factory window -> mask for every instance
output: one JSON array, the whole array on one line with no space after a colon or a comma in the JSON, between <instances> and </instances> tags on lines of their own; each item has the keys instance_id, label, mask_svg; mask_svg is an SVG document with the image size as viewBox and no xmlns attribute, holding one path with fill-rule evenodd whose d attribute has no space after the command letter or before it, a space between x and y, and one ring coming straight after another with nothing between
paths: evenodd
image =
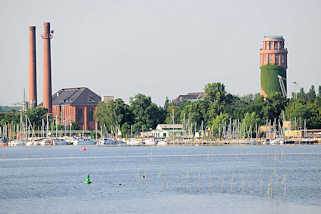
<instances>
[{"instance_id":1,"label":"factory window","mask_svg":"<svg viewBox=\"0 0 321 214\"><path fill-rule=\"evenodd\" d=\"M89 108L88 111L88 121L93 121L94 119L94 109L93 108Z\"/></svg>"},{"instance_id":2,"label":"factory window","mask_svg":"<svg viewBox=\"0 0 321 214\"><path fill-rule=\"evenodd\" d=\"M77 123L82 124L83 124L83 109L81 108L77 108L76 111L76 117Z\"/></svg>"},{"instance_id":3,"label":"factory window","mask_svg":"<svg viewBox=\"0 0 321 214\"><path fill-rule=\"evenodd\" d=\"M281 64L283 65L285 63L285 59L284 55L281 55Z\"/></svg>"},{"instance_id":4,"label":"factory window","mask_svg":"<svg viewBox=\"0 0 321 214\"><path fill-rule=\"evenodd\" d=\"M275 50L278 49L278 42L274 42L274 48Z\"/></svg>"},{"instance_id":5,"label":"factory window","mask_svg":"<svg viewBox=\"0 0 321 214\"><path fill-rule=\"evenodd\" d=\"M279 55L275 55L275 64L278 65L279 63Z\"/></svg>"},{"instance_id":6,"label":"factory window","mask_svg":"<svg viewBox=\"0 0 321 214\"><path fill-rule=\"evenodd\" d=\"M269 48L271 51L272 47L272 42L270 40L269 44Z\"/></svg>"},{"instance_id":7,"label":"factory window","mask_svg":"<svg viewBox=\"0 0 321 214\"><path fill-rule=\"evenodd\" d=\"M272 63L272 55L269 55L269 63Z\"/></svg>"}]
</instances>

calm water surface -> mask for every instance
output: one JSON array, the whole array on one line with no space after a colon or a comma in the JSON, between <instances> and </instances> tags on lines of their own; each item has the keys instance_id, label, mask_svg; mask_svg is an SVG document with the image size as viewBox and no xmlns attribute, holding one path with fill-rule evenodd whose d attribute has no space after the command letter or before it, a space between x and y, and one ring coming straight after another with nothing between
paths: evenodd
<instances>
[{"instance_id":1,"label":"calm water surface","mask_svg":"<svg viewBox=\"0 0 321 214\"><path fill-rule=\"evenodd\" d=\"M5 147L0 147L0 213L138 213L281 213L321 213L321 145L308 145L306 146L198 146L132 147L122 146L108 147L88 146L86 151L82 151L80 146L32 147L19 147L15 148ZM87 186L84 182L89 172L93 183Z\"/></svg>"}]
</instances>

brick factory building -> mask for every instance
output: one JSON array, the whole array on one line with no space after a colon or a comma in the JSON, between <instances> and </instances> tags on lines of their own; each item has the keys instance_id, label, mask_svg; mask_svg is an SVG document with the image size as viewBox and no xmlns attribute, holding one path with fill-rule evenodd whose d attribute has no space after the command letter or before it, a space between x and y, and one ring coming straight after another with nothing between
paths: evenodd
<instances>
[{"instance_id":1,"label":"brick factory building","mask_svg":"<svg viewBox=\"0 0 321 214\"><path fill-rule=\"evenodd\" d=\"M260 51L260 58L261 80L261 85L260 94L266 98L276 92L278 92L286 96L287 90L287 82L286 80L287 76L286 72L287 66L287 55L288 51L285 47L284 40L283 36L265 36L263 41L263 45Z\"/></svg>"},{"instance_id":2,"label":"brick factory building","mask_svg":"<svg viewBox=\"0 0 321 214\"><path fill-rule=\"evenodd\" d=\"M52 113L53 117L58 119L58 124L64 124L69 125L71 121L77 123L79 128L85 130L94 130L95 128L94 112L96 107L101 99L101 97L89 89L85 87L81 87L79 88L68 88L62 89L55 93L52 97Z\"/></svg>"}]
</instances>

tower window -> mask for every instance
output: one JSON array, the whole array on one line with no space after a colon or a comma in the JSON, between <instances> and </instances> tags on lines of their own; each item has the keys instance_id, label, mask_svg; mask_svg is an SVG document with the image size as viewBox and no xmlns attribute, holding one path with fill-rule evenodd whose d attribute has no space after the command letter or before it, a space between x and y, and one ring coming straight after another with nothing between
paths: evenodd
<instances>
[{"instance_id":1,"label":"tower window","mask_svg":"<svg viewBox=\"0 0 321 214\"><path fill-rule=\"evenodd\" d=\"M275 64L278 65L279 63L279 55L275 55Z\"/></svg>"}]
</instances>

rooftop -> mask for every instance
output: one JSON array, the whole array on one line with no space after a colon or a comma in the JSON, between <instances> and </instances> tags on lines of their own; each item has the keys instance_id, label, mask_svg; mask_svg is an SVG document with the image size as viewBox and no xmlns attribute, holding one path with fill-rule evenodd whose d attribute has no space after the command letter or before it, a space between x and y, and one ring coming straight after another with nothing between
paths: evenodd
<instances>
[{"instance_id":1,"label":"rooftop","mask_svg":"<svg viewBox=\"0 0 321 214\"><path fill-rule=\"evenodd\" d=\"M99 95L95 94L94 92L89 89L85 87L81 87L79 88L68 88L62 89L55 93L52 97L52 105L97 105L101 99Z\"/></svg>"},{"instance_id":2,"label":"rooftop","mask_svg":"<svg viewBox=\"0 0 321 214\"><path fill-rule=\"evenodd\" d=\"M162 130L167 129L183 129L183 124L158 124L156 128L156 129L160 130L164 129Z\"/></svg>"},{"instance_id":3,"label":"rooftop","mask_svg":"<svg viewBox=\"0 0 321 214\"><path fill-rule=\"evenodd\" d=\"M179 104L186 100L190 100L189 101L193 100L197 100L201 99L205 97L205 93L203 92L191 92L193 93L189 93L185 95L180 95L175 99L173 101L174 104Z\"/></svg>"},{"instance_id":4,"label":"rooftop","mask_svg":"<svg viewBox=\"0 0 321 214\"><path fill-rule=\"evenodd\" d=\"M283 36L277 35L272 35L270 36L264 36L264 41L274 40L283 41L284 41L284 40Z\"/></svg>"}]
</instances>

